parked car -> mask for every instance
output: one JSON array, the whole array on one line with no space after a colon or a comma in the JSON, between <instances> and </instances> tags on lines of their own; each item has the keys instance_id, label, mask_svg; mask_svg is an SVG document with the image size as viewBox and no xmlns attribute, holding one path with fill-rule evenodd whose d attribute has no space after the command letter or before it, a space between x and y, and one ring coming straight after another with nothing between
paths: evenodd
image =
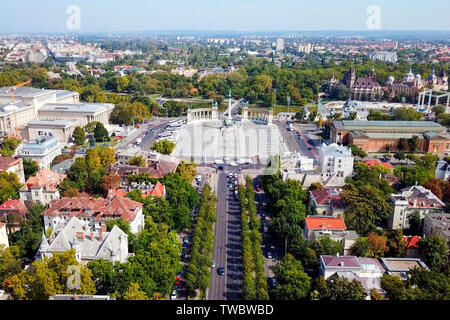
<instances>
[{"instance_id":1,"label":"parked car","mask_svg":"<svg viewBox=\"0 0 450 320\"><path fill-rule=\"evenodd\" d=\"M276 288L277 284L277 282L276 278L270 278L268 279L269 285L269 287L274 288Z\"/></svg>"},{"instance_id":2,"label":"parked car","mask_svg":"<svg viewBox=\"0 0 450 320\"><path fill-rule=\"evenodd\" d=\"M211 268L215 268L216 266L215 262L213 259L212 262Z\"/></svg>"},{"instance_id":3,"label":"parked car","mask_svg":"<svg viewBox=\"0 0 450 320\"><path fill-rule=\"evenodd\" d=\"M225 268L223 267L219 267L217 271L218 275L224 275L225 271Z\"/></svg>"},{"instance_id":4,"label":"parked car","mask_svg":"<svg viewBox=\"0 0 450 320\"><path fill-rule=\"evenodd\" d=\"M271 252L269 251L267 251L267 257L268 259L272 259L273 257Z\"/></svg>"},{"instance_id":5,"label":"parked car","mask_svg":"<svg viewBox=\"0 0 450 320\"><path fill-rule=\"evenodd\" d=\"M189 236L185 236L183 240L184 243L188 244L189 242Z\"/></svg>"},{"instance_id":6,"label":"parked car","mask_svg":"<svg viewBox=\"0 0 450 320\"><path fill-rule=\"evenodd\" d=\"M268 232L268 228L266 224L263 226L263 230L265 234L266 233Z\"/></svg>"},{"instance_id":7,"label":"parked car","mask_svg":"<svg viewBox=\"0 0 450 320\"><path fill-rule=\"evenodd\" d=\"M170 299L172 300L176 300L178 293L176 289L174 289L171 294Z\"/></svg>"}]
</instances>

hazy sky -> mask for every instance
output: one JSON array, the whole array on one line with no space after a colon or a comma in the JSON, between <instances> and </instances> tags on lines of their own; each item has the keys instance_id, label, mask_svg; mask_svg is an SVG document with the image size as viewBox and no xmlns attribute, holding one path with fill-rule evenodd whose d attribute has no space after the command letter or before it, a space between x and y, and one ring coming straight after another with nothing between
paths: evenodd
<instances>
[{"instance_id":1,"label":"hazy sky","mask_svg":"<svg viewBox=\"0 0 450 320\"><path fill-rule=\"evenodd\" d=\"M69 15L65 12L70 5L78 5L81 10L81 32L110 31L192 30L278 31L285 30L366 30L366 10L369 5L378 5L381 10L381 29L388 30L450 30L450 1L446 0L322 0L121 0L26 0L18 1L0 0L0 32L56 32L67 31L66 22Z\"/></svg>"}]
</instances>

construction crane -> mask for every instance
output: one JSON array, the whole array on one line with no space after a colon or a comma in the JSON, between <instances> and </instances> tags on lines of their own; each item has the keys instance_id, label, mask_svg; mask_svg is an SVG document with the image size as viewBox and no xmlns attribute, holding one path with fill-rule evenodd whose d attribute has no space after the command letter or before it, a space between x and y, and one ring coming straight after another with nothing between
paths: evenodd
<instances>
[{"instance_id":1,"label":"construction crane","mask_svg":"<svg viewBox=\"0 0 450 320\"><path fill-rule=\"evenodd\" d=\"M32 79L31 79L27 81L16 85L11 87L10 93L11 95L11 102L14 106L15 102L15 93L16 89L30 84L32 83ZM18 136L20 136L19 131L17 119L17 109L15 109L14 112L14 125L17 137Z\"/></svg>"}]
</instances>

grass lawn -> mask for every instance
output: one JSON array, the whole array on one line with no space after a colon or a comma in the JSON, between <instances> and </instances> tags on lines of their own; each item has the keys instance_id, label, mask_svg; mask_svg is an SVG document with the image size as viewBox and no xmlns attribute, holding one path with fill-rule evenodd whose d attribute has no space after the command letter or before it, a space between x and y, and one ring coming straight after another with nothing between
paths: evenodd
<instances>
[{"instance_id":1,"label":"grass lawn","mask_svg":"<svg viewBox=\"0 0 450 320\"><path fill-rule=\"evenodd\" d=\"M119 141L105 141L105 144L110 145L108 146L113 147L119 143L120 143L120 139ZM90 143L88 142L84 144L80 147L82 148L91 146L90 145ZM96 142L96 147L99 147L103 145L103 142Z\"/></svg>"}]
</instances>

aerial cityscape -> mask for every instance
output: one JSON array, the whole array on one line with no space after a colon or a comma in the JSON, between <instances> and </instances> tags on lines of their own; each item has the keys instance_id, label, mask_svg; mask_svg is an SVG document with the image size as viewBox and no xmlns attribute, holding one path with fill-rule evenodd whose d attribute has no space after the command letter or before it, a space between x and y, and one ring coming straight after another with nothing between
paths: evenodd
<instances>
[{"instance_id":1,"label":"aerial cityscape","mask_svg":"<svg viewBox=\"0 0 450 320\"><path fill-rule=\"evenodd\" d=\"M0 30L0 300L153 300L172 300L177 307L173 314L212 317L214 313L270 315L284 307L277 301L346 300L450 300L450 291L450 46L449 3L441 1L435 16L423 11L424 4L404 1L338 5L330 0L316 5L287 0L277 3L248 1L211 4L204 1L170 1L156 5L133 0L128 3L137 13L103 0L93 3L82 0L36 6L36 2L2 3ZM241 301L239 308L221 303L221 309L196 304L194 309L188 300L211 301ZM310 16L322 13L322 25ZM153 10L147 21L143 18L144 10ZM400 15L399 5L408 6Z\"/></svg>"}]
</instances>

